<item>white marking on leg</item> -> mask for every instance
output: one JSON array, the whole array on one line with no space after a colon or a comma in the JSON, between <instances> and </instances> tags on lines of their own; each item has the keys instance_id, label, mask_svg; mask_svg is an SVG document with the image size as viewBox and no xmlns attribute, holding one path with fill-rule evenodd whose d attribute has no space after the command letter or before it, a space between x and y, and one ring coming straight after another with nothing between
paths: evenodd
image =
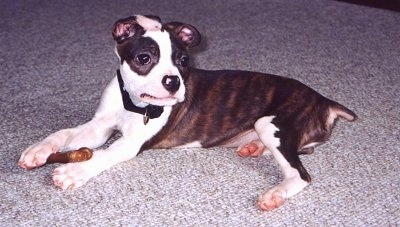
<instances>
[{"instance_id":1,"label":"white marking on leg","mask_svg":"<svg viewBox=\"0 0 400 227\"><path fill-rule=\"evenodd\" d=\"M271 123L275 116L268 116L260 118L256 121L255 125L255 129L258 134L259 138L264 141L264 140L268 140L268 147L272 148L273 147L276 149L279 145L280 147L280 142L279 138L275 137L274 134L280 129L275 126L275 125Z\"/></svg>"},{"instance_id":2,"label":"white marking on leg","mask_svg":"<svg viewBox=\"0 0 400 227\"><path fill-rule=\"evenodd\" d=\"M255 128L258 134L260 139L264 144L271 152L281 169L283 173L284 178L282 182L276 186L273 187L262 194L260 196L258 200L258 205L261 209L266 210L271 210L276 208L280 206L284 203L284 200L298 193L305 187L309 184L301 178L299 173L297 169L293 168L278 149L280 145L280 138L275 137L275 133L280 130L271 122L276 116L268 116L259 119L255 124Z\"/></svg>"}]
</instances>

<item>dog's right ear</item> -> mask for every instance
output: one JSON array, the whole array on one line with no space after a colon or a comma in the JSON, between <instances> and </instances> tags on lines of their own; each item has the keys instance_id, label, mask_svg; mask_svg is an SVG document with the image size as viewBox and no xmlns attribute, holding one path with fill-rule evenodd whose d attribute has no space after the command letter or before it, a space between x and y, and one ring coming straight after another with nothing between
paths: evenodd
<instances>
[{"instance_id":1,"label":"dog's right ear","mask_svg":"<svg viewBox=\"0 0 400 227\"><path fill-rule=\"evenodd\" d=\"M138 24L137 20L137 16L132 16L130 17L124 18L119 20L115 22L114 27L112 33L114 39L117 43L121 43L127 39L127 38L131 37L136 34L143 35L145 32L144 28Z\"/></svg>"}]
</instances>

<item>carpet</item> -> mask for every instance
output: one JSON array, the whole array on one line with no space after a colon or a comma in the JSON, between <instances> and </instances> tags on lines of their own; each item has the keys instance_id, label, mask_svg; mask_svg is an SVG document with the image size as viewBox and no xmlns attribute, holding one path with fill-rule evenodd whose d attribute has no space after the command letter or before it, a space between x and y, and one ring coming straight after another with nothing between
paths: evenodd
<instances>
[{"instance_id":1,"label":"carpet","mask_svg":"<svg viewBox=\"0 0 400 227\"><path fill-rule=\"evenodd\" d=\"M400 74L400 16L399 12L333 1L279 0L185 1L105 0L93 1L5 0L0 2L1 53L0 58L0 226L326 226L330 225L351 226L400 226L400 141L400 100L399 96ZM78 125L90 120L96 110L102 91L115 74L118 64L111 33L112 25L116 20L134 14L151 14L160 16L165 21L182 21L195 25L204 37L202 46L192 52L196 67L210 69L240 69L271 73L298 79L324 95L345 105L358 114L359 118L356 122L339 121L329 141L316 149L315 154L300 156L313 179L312 184L299 194L289 200L280 208L271 212L261 212L255 205L258 194L281 181L282 175L270 154L259 158L239 158L232 148L148 150L134 159L120 164L104 172L76 190L63 191L52 185L51 172L57 165L50 165L30 171L23 170L16 165L22 150L57 130Z\"/></svg>"}]
</instances>

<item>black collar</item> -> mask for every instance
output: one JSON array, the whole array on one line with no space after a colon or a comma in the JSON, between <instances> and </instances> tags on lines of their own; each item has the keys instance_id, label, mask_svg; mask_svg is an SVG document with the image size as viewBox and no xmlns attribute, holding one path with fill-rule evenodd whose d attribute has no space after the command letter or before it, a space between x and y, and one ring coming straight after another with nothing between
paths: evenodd
<instances>
[{"instance_id":1,"label":"black collar","mask_svg":"<svg viewBox=\"0 0 400 227\"><path fill-rule=\"evenodd\" d=\"M144 107L139 107L135 106L130 98L129 93L125 90L124 86L124 82L120 73L120 70L117 70L117 76L122 97L123 104L125 109L132 112L138 113L143 115L143 121L146 125L150 118L151 119L157 118L160 117L164 110L162 106L158 106L152 105L150 104Z\"/></svg>"}]
</instances>

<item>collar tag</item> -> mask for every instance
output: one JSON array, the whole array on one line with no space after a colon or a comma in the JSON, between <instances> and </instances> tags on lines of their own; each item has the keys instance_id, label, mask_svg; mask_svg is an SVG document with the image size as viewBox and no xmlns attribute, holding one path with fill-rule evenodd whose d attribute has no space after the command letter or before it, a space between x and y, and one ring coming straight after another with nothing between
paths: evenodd
<instances>
[{"instance_id":1,"label":"collar tag","mask_svg":"<svg viewBox=\"0 0 400 227\"><path fill-rule=\"evenodd\" d=\"M127 111L138 113L143 115L143 122L145 126L148 123L149 119L152 119L160 117L163 112L164 111L163 106L158 106L152 105L150 104L144 107L137 107L137 106L133 104L132 100L130 98L129 93L125 90L124 85L124 83L121 75L120 70L117 70L117 76L119 84L121 94L124 107Z\"/></svg>"},{"instance_id":2,"label":"collar tag","mask_svg":"<svg viewBox=\"0 0 400 227\"><path fill-rule=\"evenodd\" d=\"M147 109L145 113L143 116L143 122L145 126L147 124L149 120L149 116L147 116Z\"/></svg>"}]
</instances>

